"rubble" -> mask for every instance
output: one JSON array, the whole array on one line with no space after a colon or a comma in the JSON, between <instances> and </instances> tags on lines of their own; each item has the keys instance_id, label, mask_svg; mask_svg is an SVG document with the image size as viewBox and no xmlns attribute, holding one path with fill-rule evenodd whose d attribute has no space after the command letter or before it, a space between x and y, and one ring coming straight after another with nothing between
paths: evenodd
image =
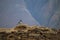
<instances>
[{"instance_id":1,"label":"rubble","mask_svg":"<svg viewBox=\"0 0 60 40\"><path fill-rule=\"evenodd\" d=\"M0 40L60 40L60 29L59 31L57 30L55 31L51 29L53 28L43 27L33 26L29 26L25 24L20 24L18 25L14 28L6 29L8 28L3 29L5 28L0 28L1 32L0 30ZM3 30L5 31L2 31Z\"/></svg>"}]
</instances>

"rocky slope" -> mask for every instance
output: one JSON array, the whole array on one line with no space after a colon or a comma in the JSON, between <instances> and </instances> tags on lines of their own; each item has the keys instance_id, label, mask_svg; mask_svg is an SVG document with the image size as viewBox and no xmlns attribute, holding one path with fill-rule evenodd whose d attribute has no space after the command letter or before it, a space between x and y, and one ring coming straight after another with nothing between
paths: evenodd
<instances>
[{"instance_id":1,"label":"rocky slope","mask_svg":"<svg viewBox=\"0 0 60 40\"><path fill-rule=\"evenodd\" d=\"M14 28L10 28L8 31L8 29L4 31L1 30L0 35L0 40L60 40L60 30L58 30L50 28L37 26L29 26L25 24L21 24L19 25L18 25ZM4 29L3 28L3 30L4 30Z\"/></svg>"}]
</instances>

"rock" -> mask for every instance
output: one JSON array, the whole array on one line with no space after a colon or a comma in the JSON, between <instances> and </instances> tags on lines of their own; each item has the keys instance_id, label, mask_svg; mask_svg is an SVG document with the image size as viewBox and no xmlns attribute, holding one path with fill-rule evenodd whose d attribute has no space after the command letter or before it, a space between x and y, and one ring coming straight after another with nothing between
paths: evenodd
<instances>
[{"instance_id":1,"label":"rock","mask_svg":"<svg viewBox=\"0 0 60 40\"><path fill-rule=\"evenodd\" d=\"M9 29L5 28L0 28L1 32L0 30L0 39L3 40L60 40L60 31L58 29L58 31L51 28L43 27L33 26L29 26L25 24L23 24L23 23L18 25L14 28L9 28L11 29L7 28Z\"/></svg>"}]
</instances>

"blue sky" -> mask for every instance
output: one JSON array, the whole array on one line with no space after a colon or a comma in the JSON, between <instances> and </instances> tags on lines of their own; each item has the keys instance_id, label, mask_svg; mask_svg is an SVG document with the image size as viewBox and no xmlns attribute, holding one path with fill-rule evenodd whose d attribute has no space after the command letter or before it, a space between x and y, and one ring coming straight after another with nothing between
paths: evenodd
<instances>
[{"instance_id":1,"label":"blue sky","mask_svg":"<svg viewBox=\"0 0 60 40\"><path fill-rule=\"evenodd\" d=\"M22 22L25 23L29 25L37 25L51 27L56 28L60 28L60 0L0 0L0 26L3 27L12 27L16 26L16 25L19 21L20 20L24 21Z\"/></svg>"},{"instance_id":2,"label":"blue sky","mask_svg":"<svg viewBox=\"0 0 60 40\"><path fill-rule=\"evenodd\" d=\"M32 0L34 1L30 0L25 0L26 4L27 4L27 8L31 13L34 18L38 21L40 25L45 26L56 28L60 28L60 11L59 13L60 9L60 0Z\"/></svg>"},{"instance_id":3,"label":"blue sky","mask_svg":"<svg viewBox=\"0 0 60 40\"><path fill-rule=\"evenodd\" d=\"M20 20L24 21L22 22L29 25L40 25L32 16L30 12L27 10L24 0L2 0L4 1L0 0L0 27L9 27L7 28L12 27L16 26L16 25Z\"/></svg>"}]
</instances>

